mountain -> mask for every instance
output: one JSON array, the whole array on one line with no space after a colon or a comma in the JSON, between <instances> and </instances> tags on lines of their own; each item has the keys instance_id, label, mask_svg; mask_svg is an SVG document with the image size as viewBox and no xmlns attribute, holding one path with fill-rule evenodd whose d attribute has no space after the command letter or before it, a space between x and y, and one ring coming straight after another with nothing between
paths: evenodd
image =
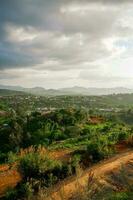
<instances>
[{"instance_id":1,"label":"mountain","mask_svg":"<svg viewBox=\"0 0 133 200\"><path fill-rule=\"evenodd\" d=\"M110 88L89 88L79 87L77 86L69 88L53 89L46 89L42 87L26 88L24 88L20 86L14 86L0 85L0 89L4 89L16 91L26 92L32 94L45 96L49 96L66 95L90 95L97 96L102 95L119 94L129 94L133 93L133 89L130 89L122 87Z\"/></svg>"},{"instance_id":2,"label":"mountain","mask_svg":"<svg viewBox=\"0 0 133 200\"><path fill-rule=\"evenodd\" d=\"M21 91L12 90L6 89L0 89L0 96L12 96L17 95L22 96L28 94Z\"/></svg>"},{"instance_id":3,"label":"mountain","mask_svg":"<svg viewBox=\"0 0 133 200\"><path fill-rule=\"evenodd\" d=\"M24 88L20 86L12 86L4 85L0 85L0 89L5 89L18 91L22 91Z\"/></svg>"},{"instance_id":4,"label":"mountain","mask_svg":"<svg viewBox=\"0 0 133 200\"><path fill-rule=\"evenodd\" d=\"M61 89L62 93L64 90L64 92L76 94L87 95L103 95L118 94L126 94L126 93L128 94L133 93L133 89L124 88L124 87L108 88L91 88L77 87L73 87L71 88L67 88Z\"/></svg>"}]
</instances>

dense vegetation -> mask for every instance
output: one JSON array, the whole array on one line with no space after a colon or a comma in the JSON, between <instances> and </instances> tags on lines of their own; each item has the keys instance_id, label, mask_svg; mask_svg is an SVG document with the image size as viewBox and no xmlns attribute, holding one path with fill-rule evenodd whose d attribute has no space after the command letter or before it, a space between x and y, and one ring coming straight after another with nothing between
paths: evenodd
<instances>
[{"instance_id":1,"label":"dense vegetation","mask_svg":"<svg viewBox=\"0 0 133 200\"><path fill-rule=\"evenodd\" d=\"M114 99L120 98L119 95L107 97L68 97L64 96L58 97L42 97L28 96L24 94L24 95L1 97L0 104L0 163L9 163L12 167L12 163L17 163L18 168L23 176L22 182L14 189L8 191L5 199L11 199L26 198L38 192L40 188L44 189L76 173L79 167L83 168L83 169L100 160L106 158L115 153L116 148L116 144L124 142L131 146L133 145L133 114L130 96L125 104L125 107L121 108L123 104L118 104ZM66 160L55 160L44 151L52 151L57 150L68 149L71 153L70 159ZM22 148L26 153L20 156ZM123 103L126 97L124 96L122 101ZM104 111L103 108L107 108Z\"/></svg>"},{"instance_id":2,"label":"dense vegetation","mask_svg":"<svg viewBox=\"0 0 133 200\"><path fill-rule=\"evenodd\" d=\"M26 148L32 145L36 146L41 145L51 148L70 148L77 149L82 147L90 146L90 149L97 148L98 150L99 146L102 152L102 144L104 147L104 154L106 151L106 146L110 146L118 142L127 138L132 132L132 127L126 125L122 123L118 123L111 121L108 119L103 119L102 123L95 125L91 124L90 117L86 110L80 109L69 108L67 109L62 109L51 112L42 113L38 112L34 112L29 115L23 116L10 112L9 116L5 116L1 117L1 123L0 136L1 138L0 143L0 147L1 155L5 155L10 151L18 152L22 148ZM2 156L1 157L2 162Z\"/></svg>"}]
</instances>

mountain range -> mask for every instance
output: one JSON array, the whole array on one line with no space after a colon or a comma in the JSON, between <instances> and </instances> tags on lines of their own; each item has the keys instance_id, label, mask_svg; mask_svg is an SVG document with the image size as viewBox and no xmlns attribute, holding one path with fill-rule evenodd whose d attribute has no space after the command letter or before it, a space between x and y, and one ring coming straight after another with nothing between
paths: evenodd
<instances>
[{"instance_id":1,"label":"mountain range","mask_svg":"<svg viewBox=\"0 0 133 200\"><path fill-rule=\"evenodd\" d=\"M4 89L8 90L19 91L28 93L36 95L48 96L48 95L52 96L61 95L91 95L97 96L102 95L119 94L129 94L133 93L133 89L124 88L124 87L106 88L89 88L79 87L77 86L69 88L53 89L46 89L42 87L26 88L20 86L16 86L0 85L0 89Z\"/></svg>"}]
</instances>

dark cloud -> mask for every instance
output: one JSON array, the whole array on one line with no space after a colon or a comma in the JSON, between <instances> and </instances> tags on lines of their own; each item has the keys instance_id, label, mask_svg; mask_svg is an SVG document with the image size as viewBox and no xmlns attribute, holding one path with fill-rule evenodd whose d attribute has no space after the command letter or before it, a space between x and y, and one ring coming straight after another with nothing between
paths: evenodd
<instances>
[{"instance_id":1,"label":"dark cloud","mask_svg":"<svg viewBox=\"0 0 133 200\"><path fill-rule=\"evenodd\" d=\"M121 5L126 4L130 2L132 3L132 0L86 0L82 0L82 2L78 0L77 1L73 0L55 0L57 1L51 0L2 0L0 2L0 14L1 34L2 36L3 25L10 22L14 23L17 25L28 26L32 26L47 30L62 30L63 26L62 21L62 17L59 12L61 7L64 6L71 4L76 4L82 5L86 3L101 3L103 4L108 3L116 5L117 4ZM105 17L109 18L110 16L108 15ZM103 19L106 20L106 18ZM81 27L82 29L82 24Z\"/></svg>"},{"instance_id":2,"label":"dark cloud","mask_svg":"<svg viewBox=\"0 0 133 200\"><path fill-rule=\"evenodd\" d=\"M1 24L9 22L12 22L16 24L16 25L29 26L33 26L41 28L49 29L51 30L56 29L58 28L58 24L57 17L55 17L57 12L58 12L59 6L59 2L61 1L41 0L37 0L39 1L33 0L22 0L24 1L18 0L1 0L0 5L0 22Z\"/></svg>"},{"instance_id":3,"label":"dark cloud","mask_svg":"<svg viewBox=\"0 0 133 200\"><path fill-rule=\"evenodd\" d=\"M0 67L1 71L13 69L26 69L28 68L43 71L47 70L52 72L75 69L80 70L92 67L94 62L115 56L125 47L121 46L121 41L126 39L131 40L133 28L131 25L133 20L129 21L128 14L132 19L132 14L127 12L133 7L133 0L59 0L1 0L0 3ZM104 77L100 77L100 81L102 79L105 81ZM124 18L126 14L128 18ZM129 51L126 55L129 55ZM9 77L9 74L5 77Z\"/></svg>"},{"instance_id":4,"label":"dark cloud","mask_svg":"<svg viewBox=\"0 0 133 200\"><path fill-rule=\"evenodd\" d=\"M33 66L39 62L39 60L38 60L32 56L27 54L28 53L24 52L18 53L20 52L16 49L14 48L13 50L13 46L11 44L4 42L2 43L0 43L0 68L1 70L7 68L25 67L29 66Z\"/></svg>"}]
</instances>

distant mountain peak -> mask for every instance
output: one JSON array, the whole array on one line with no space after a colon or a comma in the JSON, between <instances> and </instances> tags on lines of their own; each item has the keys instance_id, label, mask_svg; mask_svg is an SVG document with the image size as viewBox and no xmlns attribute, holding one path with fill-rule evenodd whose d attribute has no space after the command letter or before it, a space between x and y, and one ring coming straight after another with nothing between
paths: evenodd
<instances>
[{"instance_id":1,"label":"distant mountain peak","mask_svg":"<svg viewBox=\"0 0 133 200\"><path fill-rule=\"evenodd\" d=\"M102 95L119 94L128 94L133 93L133 89L130 89L122 87L106 88L99 88L91 87L87 88L79 86L74 86L69 88L53 89L46 89L42 87L40 87L26 88L19 86L14 86L0 85L0 89L6 89L16 91L23 91L31 94L40 95L54 95L52 96L61 95L94 95L94 96L98 95Z\"/></svg>"}]
</instances>

